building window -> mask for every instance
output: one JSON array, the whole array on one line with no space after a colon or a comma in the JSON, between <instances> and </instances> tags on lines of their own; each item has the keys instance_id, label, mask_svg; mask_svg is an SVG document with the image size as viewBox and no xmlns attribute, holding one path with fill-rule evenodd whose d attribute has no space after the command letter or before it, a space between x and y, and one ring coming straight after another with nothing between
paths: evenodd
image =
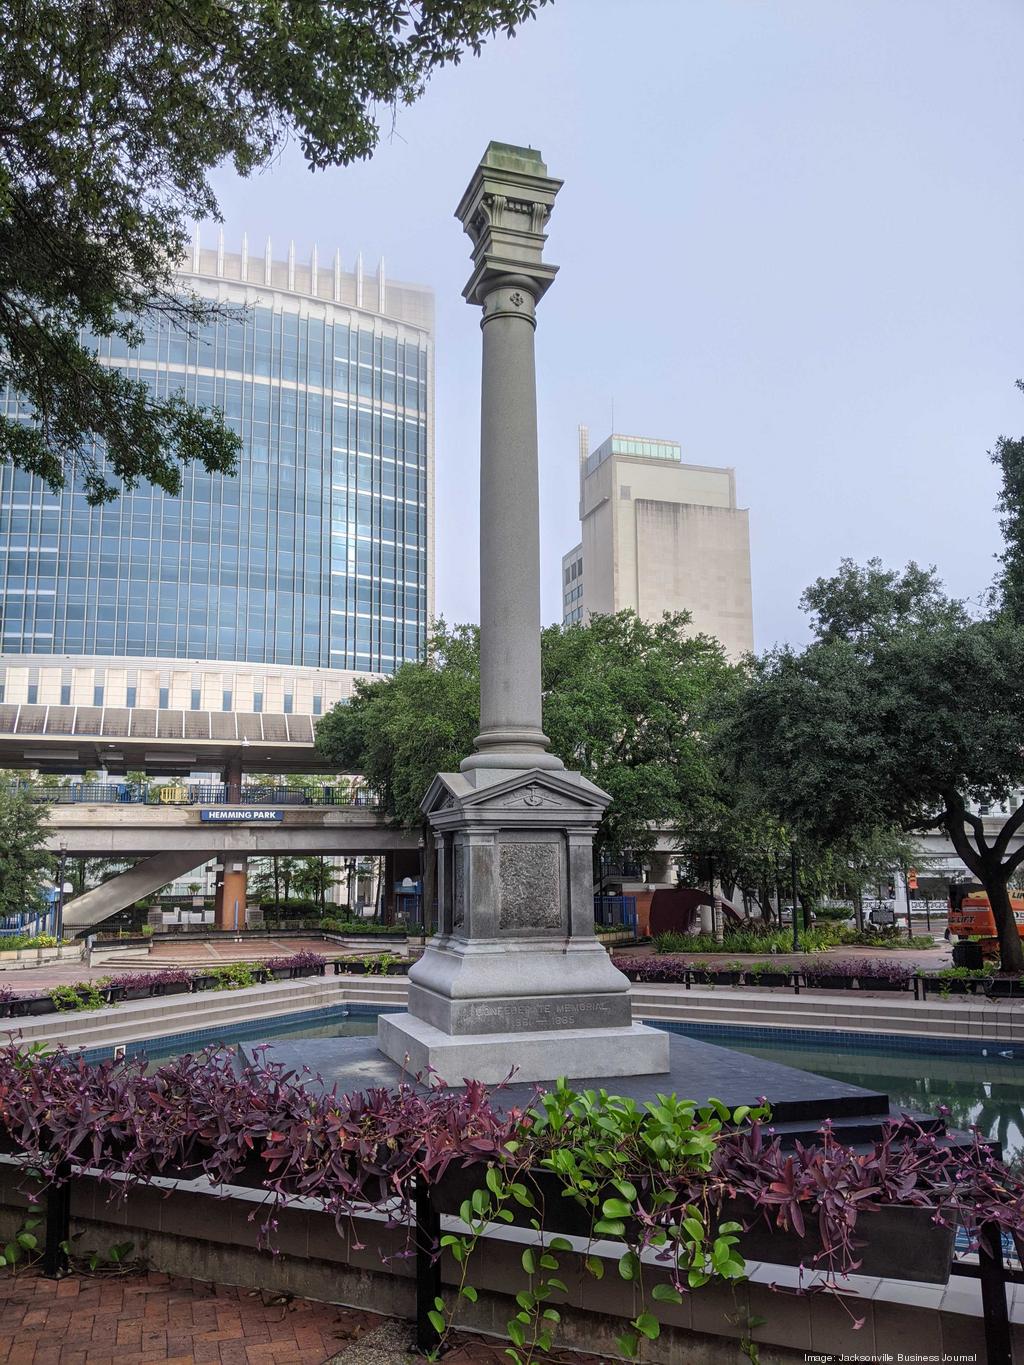
<instances>
[{"instance_id":1,"label":"building window","mask_svg":"<svg viewBox=\"0 0 1024 1365\"><path fill-rule=\"evenodd\" d=\"M263 710L263 692L254 692L253 701L253 711L260 714Z\"/></svg>"},{"instance_id":2,"label":"building window","mask_svg":"<svg viewBox=\"0 0 1024 1365\"><path fill-rule=\"evenodd\" d=\"M0 683L0 703L4 702L5 694L5 685L2 683Z\"/></svg>"},{"instance_id":3,"label":"building window","mask_svg":"<svg viewBox=\"0 0 1024 1365\"><path fill-rule=\"evenodd\" d=\"M126 689L126 706L133 709L137 704L137 686L128 686Z\"/></svg>"},{"instance_id":4,"label":"building window","mask_svg":"<svg viewBox=\"0 0 1024 1365\"><path fill-rule=\"evenodd\" d=\"M232 707L233 695L231 690L224 690L222 693L222 710L226 712L231 711Z\"/></svg>"},{"instance_id":5,"label":"building window","mask_svg":"<svg viewBox=\"0 0 1024 1365\"><path fill-rule=\"evenodd\" d=\"M322 713L322 695L314 695L313 700L313 714L319 717Z\"/></svg>"},{"instance_id":6,"label":"building window","mask_svg":"<svg viewBox=\"0 0 1024 1365\"><path fill-rule=\"evenodd\" d=\"M201 692L199 688L191 688L191 708L194 712L201 708Z\"/></svg>"},{"instance_id":7,"label":"building window","mask_svg":"<svg viewBox=\"0 0 1024 1365\"><path fill-rule=\"evenodd\" d=\"M67 706L71 704L71 684L62 684L60 690L60 705Z\"/></svg>"},{"instance_id":8,"label":"building window","mask_svg":"<svg viewBox=\"0 0 1024 1365\"><path fill-rule=\"evenodd\" d=\"M285 693L283 707L285 714L291 714L293 711L293 694Z\"/></svg>"},{"instance_id":9,"label":"building window","mask_svg":"<svg viewBox=\"0 0 1024 1365\"><path fill-rule=\"evenodd\" d=\"M94 686L93 705L97 707L102 707L104 704L104 687L100 685Z\"/></svg>"},{"instance_id":10,"label":"building window","mask_svg":"<svg viewBox=\"0 0 1024 1365\"><path fill-rule=\"evenodd\" d=\"M36 705L38 702L38 684L29 684L27 691L27 700L29 705Z\"/></svg>"},{"instance_id":11,"label":"building window","mask_svg":"<svg viewBox=\"0 0 1024 1365\"><path fill-rule=\"evenodd\" d=\"M169 687L159 687L159 709L167 709L169 705Z\"/></svg>"}]
</instances>

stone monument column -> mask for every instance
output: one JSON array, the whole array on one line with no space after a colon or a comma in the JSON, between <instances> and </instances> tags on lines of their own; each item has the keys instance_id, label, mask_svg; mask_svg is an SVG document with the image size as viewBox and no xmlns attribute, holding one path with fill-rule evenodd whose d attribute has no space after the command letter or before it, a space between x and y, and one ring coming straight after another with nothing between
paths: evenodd
<instances>
[{"instance_id":1,"label":"stone monument column","mask_svg":"<svg viewBox=\"0 0 1024 1365\"><path fill-rule=\"evenodd\" d=\"M561 182L550 177L538 151L491 142L456 212L473 244L473 270L463 296L482 309L483 355L481 409L481 730L459 773L438 774L422 803L436 839L440 930L409 974L409 1013L379 1018L378 1047L414 1074L431 1069L452 1085L469 1078L495 1083L513 1071L522 1082L667 1072L669 1035L632 1022L628 983L594 935L592 845L609 796L549 752L541 721L539 506L534 335L537 303L553 281L557 268L543 261L544 229Z\"/></svg>"}]
</instances>

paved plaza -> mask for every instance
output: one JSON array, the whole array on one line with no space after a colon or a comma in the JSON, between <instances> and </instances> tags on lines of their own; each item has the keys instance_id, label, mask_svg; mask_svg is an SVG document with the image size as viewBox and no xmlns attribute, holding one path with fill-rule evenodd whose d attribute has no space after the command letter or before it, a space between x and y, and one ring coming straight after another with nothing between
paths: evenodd
<instances>
[{"instance_id":1,"label":"paved plaza","mask_svg":"<svg viewBox=\"0 0 1024 1365\"><path fill-rule=\"evenodd\" d=\"M354 1309L149 1272L49 1280L31 1271L0 1278L0 1365L203 1365L321 1365L338 1360L346 1365L403 1365L418 1359L404 1348L412 1338L413 1325ZM503 1357L504 1342L460 1334L457 1345L445 1356L446 1365L496 1365ZM598 1357L561 1351L548 1359L564 1365L594 1365Z\"/></svg>"}]
</instances>

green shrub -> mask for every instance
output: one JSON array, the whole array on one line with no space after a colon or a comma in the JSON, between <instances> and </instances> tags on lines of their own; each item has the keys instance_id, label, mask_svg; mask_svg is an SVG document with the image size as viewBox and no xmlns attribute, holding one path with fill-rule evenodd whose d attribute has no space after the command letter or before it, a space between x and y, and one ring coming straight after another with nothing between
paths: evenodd
<instances>
[{"instance_id":1,"label":"green shrub","mask_svg":"<svg viewBox=\"0 0 1024 1365\"><path fill-rule=\"evenodd\" d=\"M92 983L77 983L72 985L51 987L48 992L56 1010L62 1012L99 1009L106 1006L107 1002L96 985Z\"/></svg>"},{"instance_id":2,"label":"green shrub","mask_svg":"<svg viewBox=\"0 0 1024 1365\"><path fill-rule=\"evenodd\" d=\"M262 964L247 962L238 962L213 968L208 974L218 979L214 990L231 990L252 986L258 983L255 972L262 970Z\"/></svg>"},{"instance_id":3,"label":"green shrub","mask_svg":"<svg viewBox=\"0 0 1024 1365\"><path fill-rule=\"evenodd\" d=\"M841 924L845 923L853 917L854 911L849 907L816 907L813 911L813 918L816 923L833 923Z\"/></svg>"},{"instance_id":4,"label":"green shrub","mask_svg":"<svg viewBox=\"0 0 1024 1365\"><path fill-rule=\"evenodd\" d=\"M732 954L741 953L792 952L793 948L792 932L789 928L765 931L752 929L729 929L720 941L708 934L691 935L668 931L655 937L655 949L659 954L712 952ZM840 927L828 924L798 931L799 952L818 952L844 941Z\"/></svg>"}]
</instances>

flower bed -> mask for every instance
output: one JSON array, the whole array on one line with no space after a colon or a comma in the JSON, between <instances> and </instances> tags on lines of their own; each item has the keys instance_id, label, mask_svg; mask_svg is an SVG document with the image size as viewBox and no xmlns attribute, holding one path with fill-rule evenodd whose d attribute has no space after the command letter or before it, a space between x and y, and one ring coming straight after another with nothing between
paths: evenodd
<instances>
[{"instance_id":1,"label":"flower bed","mask_svg":"<svg viewBox=\"0 0 1024 1365\"><path fill-rule=\"evenodd\" d=\"M637 1313L619 1345L626 1357L659 1334L657 1303L678 1303L710 1281L742 1279L745 1254L824 1271L823 1289L842 1292L841 1276L862 1266L902 1278L946 1279L953 1221L975 1235L984 1224L1024 1236L1024 1182L977 1140L964 1148L907 1119L885 1125L881 1139L855 1150L839 1142L826 1121L816 1143L785 1151L770 1129L768 1108L693 1102L670 1096L645 1105L601 1092L575 1093L563 1082L522 1111L496 1109L482 1085L417 1092L408 1086L348 1095L306 1090L279 1066L210 1050L148 1069L142 1059L89 1065L63 1051L39 1055L10 1046L0 1050L0 1149L19 1155L50 1184L66 1179L75 1162L122 1190L159 1176L206 1177L216 1185L243 1184L270 1192L261 1208L263 1241L272 1245L276 1207L293 1200L314 1197L343 1225L346 1215L372 1206L395 1222L412 1216L419 1184L426 1183L437 1208L458 1213L468 1231L443 1235L441 1242L463 1270L456 1297L475 1298L471 1269L474 1251L495 1223L518 1223L545 1231L542 1247L522 1253L528 1282L518 1299L522 1310L507 1328L513 1344L530 1332L543 1351L552 1294L563 1291L556 1256L570 1247L561 1234L569 1230L624 1244L618 1274L637 1286ZM661 1276L645 1301L640 1257L652 1248ZM429 1318L442 1338L449 1330L454 1310L439 1299ZM604 1263L589 1257L586 1268L599 1277Z\"/></svg>"},{"instance_id":2,"label":"flower bed","mask_svg":"<svg viewBox=\"0 0 1024 1365\"><path fill-rule=\"evenodd\" d=\"M803 963L798 972L807 986L825 989L849 989L859 985L860 989L886 991L905 991L910 988L916 973L913 967L903 962L880 959L828 959Z\"/></svg>"}]
</instances>

